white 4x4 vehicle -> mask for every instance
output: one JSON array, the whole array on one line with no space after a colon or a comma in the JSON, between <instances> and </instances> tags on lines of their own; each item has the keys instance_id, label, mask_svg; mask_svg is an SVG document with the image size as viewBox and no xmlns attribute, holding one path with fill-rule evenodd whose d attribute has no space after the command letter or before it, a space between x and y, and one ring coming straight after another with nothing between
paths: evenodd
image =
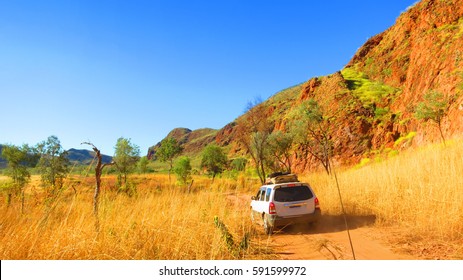
<instances>
[{"instance_id":1,"label":"white 4x4 vehicle","mask_svg":"<svg viewBox=\"0 0 463 280\"><path fill-rule=\"evenodd\" d=\"M253 221L262 221L264 228L266 234L272 234L275 227L301 223L315 223L321 215L321 210L319 206L319 202L311 187L306 183L299 182L296 175L290 174L284 174L270 179L267 184L262 186L259 190L256 195L251 197L251 217Z\"/></svg>"}]
</instances>

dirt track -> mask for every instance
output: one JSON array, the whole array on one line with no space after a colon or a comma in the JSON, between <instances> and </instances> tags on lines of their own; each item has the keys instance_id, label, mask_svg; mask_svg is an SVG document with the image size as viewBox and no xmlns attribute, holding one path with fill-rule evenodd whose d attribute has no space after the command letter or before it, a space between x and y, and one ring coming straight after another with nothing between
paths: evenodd
<instances>
[{"instance_id":1,"label":"dirt track","mask_svg":"<svg viewBox=\"0 0 463 280\"><path fill-rule=\"evenodd\" d=\"M353 259L353 256L348 236L342 216L323 216L319 224L316 228L311 228L307 226L294 226L285 228L275 232L269 239L275 246L275 251L280 255L282 259L328 260L343 259ZM381 234L378 229L372 227L374 220L374 216L365 216L363 217L348 217L350 232L356 259L367 260L388 260L413 259L413 256L397 254L393 252L385 241L381 239Z\"/></svg>"},{"instance_id":2,"label":"dirt track","mask_svg":"<svg viewBox=\"0 0 463 280\"><path fill-rule=\"evenodd\" d=\"M316 227L312 228L307 225L295 226L289 226L285 228L275 230L274 235L267 237L267 243L282 259L309 260L328 260L353 259L353 256L343 216L337 216L323 215ZM375 220L375 216L349 216L347 219L351 238L354 249L355 258L359 260L388 260L417 259L414 256L401 254L393 252L383 231L374 226ZM249 195L229 195L228 197L232 203L241 207L249 207ZM261 236L266 236L261 225L256 224L256 227Z\"/></svg>"}]
</instances>

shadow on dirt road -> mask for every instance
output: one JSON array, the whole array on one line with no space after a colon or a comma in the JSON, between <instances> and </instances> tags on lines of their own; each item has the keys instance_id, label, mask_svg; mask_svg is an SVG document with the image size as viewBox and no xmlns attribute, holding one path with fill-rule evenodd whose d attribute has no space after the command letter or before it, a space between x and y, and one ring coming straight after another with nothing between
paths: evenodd
<instances>
[{"instance_id":1,"label":"shadow on dirt road","mask_svg":"<svg viewBox=\"0 0 463 280\"><path fill-rule=\"evenodd\" d=\"M288 235L301 234L311 234L332 233L339 232L347 230L346 229L344 218L342 215L322 215L318 223L314 225L290 225L283 228L279 228L275 230L274 234L284 234ZM372 215L359 216L357 215L348 215L346 217L348 226L350 230L369 226L374 224L376 220L376 216Z\"/></svg>"}]
</instances>

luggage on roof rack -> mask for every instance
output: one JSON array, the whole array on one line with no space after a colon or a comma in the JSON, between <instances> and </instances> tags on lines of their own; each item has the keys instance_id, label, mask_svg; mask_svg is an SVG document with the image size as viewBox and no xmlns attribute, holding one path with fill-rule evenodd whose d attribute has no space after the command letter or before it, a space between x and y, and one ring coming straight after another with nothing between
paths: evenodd
<instances>
[{"instance_id":1,"label":"luggage on roof rack","mask_svg":"<svg viewBox=\"0 0 463 280\"><path fill-rule=\"evenodd\" d=\"M269 177L267 178L265 183L268 184L275 184L291 182L299 182L296 174L292 174L287 172L277 172L269 175Z\"/></svg>"}]
</instances>

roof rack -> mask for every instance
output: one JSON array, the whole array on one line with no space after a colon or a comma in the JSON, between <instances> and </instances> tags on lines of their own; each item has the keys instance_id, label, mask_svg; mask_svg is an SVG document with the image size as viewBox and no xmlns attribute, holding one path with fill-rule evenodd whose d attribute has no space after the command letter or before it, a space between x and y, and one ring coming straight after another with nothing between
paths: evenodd
<instances>
[{"instance_id":1,"label":"roof rack","mask_svg":"<svg viewBox=\"0 0 463 280\"><path fill-rule=\"evenodd\" d=\"M287 172L276 172L271 174L270 174L266 180L265 184L275 184L291 182L299 182L297 175Z\"/></svg>"}]
</instances>

